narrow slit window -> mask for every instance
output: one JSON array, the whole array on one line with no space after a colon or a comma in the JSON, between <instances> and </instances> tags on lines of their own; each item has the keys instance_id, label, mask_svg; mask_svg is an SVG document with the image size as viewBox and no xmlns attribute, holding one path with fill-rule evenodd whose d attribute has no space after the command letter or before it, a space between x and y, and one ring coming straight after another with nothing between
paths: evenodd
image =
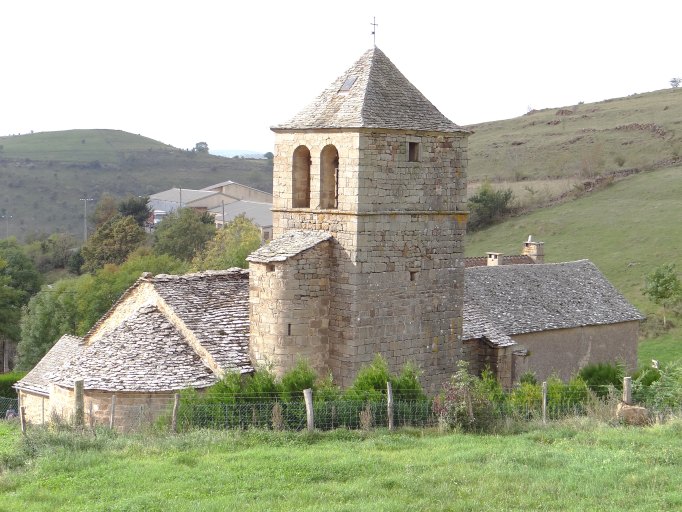
<instances>
[{"instance_id":1,"label":"narrow slit window","mask_svg":"<svg viewBox=\"0 0 682 512\"><path fill-rule=\"evenodd\" d=\"M408 142L408 161L411 162L419 162L420 145L418 142Z\"/></svg>"},{"instance_id":2,"label":"narrow slit window","mask_svg":"<svg viewBox=\"0 0 682 512\"><path fill-rule=\"evenodd\" d=\"M287 335L291 336L291 324L289 323L287 327Z\"/></svg>"}]
</instances>

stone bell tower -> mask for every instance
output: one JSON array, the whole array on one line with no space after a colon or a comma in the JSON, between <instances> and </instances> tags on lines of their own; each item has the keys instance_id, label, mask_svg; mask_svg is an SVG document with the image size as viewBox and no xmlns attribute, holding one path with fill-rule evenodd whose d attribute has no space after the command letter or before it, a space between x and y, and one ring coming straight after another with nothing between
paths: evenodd
<instances>
[{"instance_id":1,"label":"stone bell tower","mask_svg":"<svg viewBox=\"0 0 682 512\"><path fill-rule=\"evenodd\" d=\"M299 356L308 358L318 371L331 371L338 384L350 385L358 369L380 352L394 371L409 360L421 369L423 383L432 390L454 373L461 348L462 306L464 288L463 237L467 217L466 206L467 132L443 116L400 72L379 48L372 48L306 108L289 121L272 128L276 135L274 165L274 241L250 255L251 283L251 351L254 362L270 361L279 372L291 367Z\"/></svg>"}]
</instances>

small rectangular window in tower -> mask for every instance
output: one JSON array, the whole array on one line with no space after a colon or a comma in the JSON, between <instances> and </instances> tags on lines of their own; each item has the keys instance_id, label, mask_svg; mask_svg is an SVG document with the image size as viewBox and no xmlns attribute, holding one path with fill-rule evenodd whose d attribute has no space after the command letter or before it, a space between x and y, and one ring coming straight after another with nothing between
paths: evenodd
<instances>
[{"instance_id":1,"label":"small rectangular window in tower","mask_svg":"<svg viewBox=\"0 0 682 512\"><path fill-rule=\"evenodd\" d=\"M419 160L419 154L420 144L417 142L408 142L408 161L411 162L418 162Z\"/></svg>"},{"instance_id":2,"label":"small rectangular window in tower","mask_svg":"<svg viewBox=\"0 0 682 512\"><path fill-rule=\"evenodd\" d=\"M410 281L412 282L416 281L418 273L417 271L411 271L409 272L410 276Z\"/></svg>"},{"instance_id":3,"label":"small rectangular window in tower","mask_svg":"<svg viewBox=\"0 0 682 512\"><path fill-rule=\"evenodd\" d=\"M290 322L287 326L287 335L291 336L291 325Z\"/></svg>"},{"instance_id":4,"label":"small rectangular window in tower","mask_svg":"<svg viewBox=\"0 0 682 512\"><path fill-rule=\"evenodd\" d=\"M275 268L275 265L273 264L267 264L266 267L266 272L274 272Z\"/></svg>"}]
</instances>

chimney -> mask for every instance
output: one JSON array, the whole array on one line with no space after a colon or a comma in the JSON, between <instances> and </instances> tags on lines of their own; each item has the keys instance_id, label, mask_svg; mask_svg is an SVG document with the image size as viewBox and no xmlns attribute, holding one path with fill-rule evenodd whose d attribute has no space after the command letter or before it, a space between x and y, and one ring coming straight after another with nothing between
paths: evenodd
<instances>
[{"instance_id":1,"label":"chimney","mask_svg":"<svg viewBox=\"0 0 682 512\"><path fill-rule=\"evenodd\" d=\"M489 252L486 253L487 262L487 266L495 266L502 265L502 261L503 253Z\"/></svg>"},{"instance_id":2,"label":"chimney","mask_svg":"<svg viewBox=\"0 0 682 512\"><path fill-rule=\"evenodd\" d=\"M527 241L524 244L523 250L522 254L530 257L534 262L540 264L544 263L544 242L536 242L532 240L532 236L530 234Z\"/></svg>"}]
</instances>

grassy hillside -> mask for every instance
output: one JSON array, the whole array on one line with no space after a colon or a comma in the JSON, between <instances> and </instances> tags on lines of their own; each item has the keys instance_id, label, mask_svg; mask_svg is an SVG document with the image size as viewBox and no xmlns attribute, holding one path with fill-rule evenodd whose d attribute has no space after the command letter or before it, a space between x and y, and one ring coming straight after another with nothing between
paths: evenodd
<instances>
[{"instance_id":1,"label":"grassy hillside","mask_svg":"<svg viewBox=\"0 0 682 512\"><path fill-rule=\"evenodd\" d=\"M514 181L533 179L576 178L589 178L599 174L645 169L682 157L682 89L668 89L589 104L580 104L531 112L518 118L469 126L475 133L469 138L469 177L472 182L484 179Z\"/></svg>"},{"instance_id":2,"label":"grassy hillside","mask_svg":"<svg viewBox=\"0 0 682 512\"><path fill-rule=\"evenodd\" d=\"M12 217L9 223L0 223L0 236L4 237L7 226L10 234L23 239L28 233L66 231L82 234L83 204L78 198L88 197L97 200L105 193L121 197L129 195L146 195L173 187L200 188L222 181L231 180L265 190L272 189L272 176L267 160L251 160L228 158L180 150L145 137L115 130L72 130L59 132L49 132L0 138L0 215L6 214Z\"/></svg>"},{"instance_id":3,"label":"grassy hillside","mask_svg":"<svg viewBox=\"0 0 682 512\"><path fill-rule=\"evenodd\" d=\"M640 292L644 276L662 263L675 263L682 269L680 206L682 195L682 167L678 166L632 176L603 189L570 202L517 217L485 230L467 236L466 251L467 256L483 255L487 250L519 255L524 240L531 234L538 240L545 242L546 259L549 263L587 258L594 262L617 288L630 300L646 313L654 308Z\"/></svg>"}]
</instances>

